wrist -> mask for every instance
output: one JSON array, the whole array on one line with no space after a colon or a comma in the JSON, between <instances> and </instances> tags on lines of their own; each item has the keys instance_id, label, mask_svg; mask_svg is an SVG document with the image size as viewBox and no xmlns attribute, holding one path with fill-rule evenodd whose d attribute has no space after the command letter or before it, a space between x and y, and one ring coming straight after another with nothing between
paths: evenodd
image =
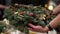
<instances>
[{"instance_id":1,"label":"wrist","mask_svg":"<svg viewBox=\"0 0 60 34\"><path fill-rule=\"evenodd\" d=\"M49 31L53 30L53 29L49 23L47 26L49 30Z\"/></svg>"},{"instance_id":2,"label":"wrist","mask_svg":"<svg viewBox=\"0 0 60 34\"><path fill-rule=\"evenodd\" d=\"M44 32L48 32L49 30L50 29L46 26L44 29Z\"/></svg>"}]
</instances>

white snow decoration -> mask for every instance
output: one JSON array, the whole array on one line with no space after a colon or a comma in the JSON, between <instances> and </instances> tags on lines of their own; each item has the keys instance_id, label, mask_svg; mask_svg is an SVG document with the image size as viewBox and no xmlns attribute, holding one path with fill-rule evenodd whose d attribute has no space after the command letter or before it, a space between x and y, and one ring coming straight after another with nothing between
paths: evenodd
<instances>
[{"instance_id":1,"label":"white snow decoration","mask_svg":"<svg viewBox=\"0 0 60 34\"><path fill-rule=\"evenodd\" d=\"M2 21L7 25L9 25L9 20L6 19L6 18Z\"/></svg>"},{"instance_id":2,"label":"white snow decoration","mask_svg":"<svg viewBox=\"0 0 60 34\"><path fill-rule=\"evenodd\" d=\"M18 14L18 12L13 13L16 14Z\"/></svg>"}]
</instances>

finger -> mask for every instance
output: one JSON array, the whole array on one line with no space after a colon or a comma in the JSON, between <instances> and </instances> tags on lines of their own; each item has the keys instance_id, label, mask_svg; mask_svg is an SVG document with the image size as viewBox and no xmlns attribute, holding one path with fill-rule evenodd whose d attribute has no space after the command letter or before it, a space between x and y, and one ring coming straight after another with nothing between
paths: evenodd
<instances>
[{"instance_id":1,"label":"finger","mask_svg":"<svg viewBox=\"0 0 60 34\"><path fill-rule=\"evenodd\" d=\"M27 24L32 28L35 28L35 26L31 24Z\"/></svg>"},{"instance_id":2,"label":"finger","mask_svg":"<svg viewBox=\"0 0 60 34\"><path fill-rule=\"evenodd\" d=\"M27 29L35 32L40 32L36 30L31 28L29 28Z\"/></svg>"},{"instance_id":3,"label":"finger","mask_svg":"<svg viewBox=\"0 0 60 34\"><path fill-rule=\"evenodd\" d=\"M28 28L28 30L35 31L34 29L30 28Z\"/></svg>"}]
</instances>

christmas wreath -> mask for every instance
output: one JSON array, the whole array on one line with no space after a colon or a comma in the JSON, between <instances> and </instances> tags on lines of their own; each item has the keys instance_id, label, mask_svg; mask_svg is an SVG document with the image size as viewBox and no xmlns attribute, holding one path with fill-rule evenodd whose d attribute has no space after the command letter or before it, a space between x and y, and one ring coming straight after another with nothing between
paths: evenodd
<instances>
[{"instance_id":1,"label":"christmas wreath","mask_svg":"<svg viewBox=\"0 0 60 34\"><path fill-rule=\"evenodd\" d=\"M3 21L0 21L0 33L5 31L5 28L6 26Z\"/></svg>"},{"instance_id":2,"label":"christmas wreath","mask_svg":"<svg viewBox=\"0 0 60 34\"><path fill-rule=\"evenodd\" d=\"M34 25L39 25L43 27L45 27L45 25L47 25L53 18L54 16L50 13L52 12L40 6L27 5L19 4L13 4L15 5L10 5L8 9L5 9L3 18L5 18L9 20L11 25L14 26L14 27L22 32L27 33L25 34L29 34L29 30L26 28L30 26L27 25L30 23Z\"/></svg>"}]
</instances>

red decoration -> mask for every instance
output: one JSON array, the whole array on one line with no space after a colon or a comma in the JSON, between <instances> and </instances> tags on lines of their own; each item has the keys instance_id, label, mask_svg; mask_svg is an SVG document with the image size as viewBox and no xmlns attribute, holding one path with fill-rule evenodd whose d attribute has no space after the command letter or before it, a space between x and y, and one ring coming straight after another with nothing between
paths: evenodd
<instances>
[{"instance_id":1,"label":"red decoration","mask_svg":"<svg viewBox=\"0 0 60 34\"><path fill-rule=\"evenodd\" d=\"M24 13L25 12L20 12L17 14L23 15Z\"/></svg>"},{"instance_id":2,"label":"red decoration","mask_svg":"<svg viewBox=\"0 0 60 34\"><path fill-rule=\"evenodd\" d=\"M33 14L29 14L29 16L33 16Z\"/></svg>"}]
</instances>

